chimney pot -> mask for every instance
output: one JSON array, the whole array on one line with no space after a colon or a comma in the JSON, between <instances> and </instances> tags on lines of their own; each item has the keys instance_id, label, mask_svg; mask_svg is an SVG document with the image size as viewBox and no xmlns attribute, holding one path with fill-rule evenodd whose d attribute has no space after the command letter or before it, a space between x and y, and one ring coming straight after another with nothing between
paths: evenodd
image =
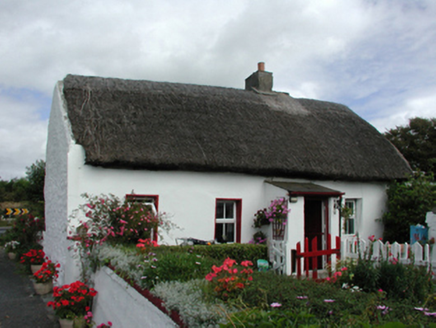
<instances>
[{"instance_id":1,"label":"chimney pot","mask_svg":"<svg viewBox=\"0 0 436 328\"><path fill-rule=\"evenodd\" d=\"M258 65L258 71L263 71L261 72L265 71L265 63L263 62L259 62Z\"/></svg>"}]
</instances>

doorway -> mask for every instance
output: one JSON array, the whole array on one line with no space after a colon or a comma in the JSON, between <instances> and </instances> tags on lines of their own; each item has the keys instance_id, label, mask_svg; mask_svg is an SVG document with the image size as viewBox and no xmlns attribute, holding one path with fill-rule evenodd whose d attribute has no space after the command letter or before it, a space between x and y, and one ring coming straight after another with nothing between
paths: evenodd
<instances>
[{"instance_id":1,"label":"doorway","mask_svg":"<svg viewBox=\"0 0 436 328\"><path fill-rule=\"evenodd\" d=\"M314 197L305 197L304 212L304 228L305 238L308 238L309 242L309 250L312 251L312 240L317 236L317 249L320 250L324 249L326 239L325 237L328 233L328 198ZM317 269L323 269L323 258L318 256ZM312 261L309 261L309 270L313 269L312 266Z\"/></svg>"}]
</instances>

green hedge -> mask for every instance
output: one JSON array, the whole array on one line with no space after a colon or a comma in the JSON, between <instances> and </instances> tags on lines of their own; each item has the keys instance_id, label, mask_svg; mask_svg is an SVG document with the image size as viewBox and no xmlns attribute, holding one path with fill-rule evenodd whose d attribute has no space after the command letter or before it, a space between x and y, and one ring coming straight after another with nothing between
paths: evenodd
<instances>
[{"instance_id":1,"label":"green hedge","mask_svg":"<svg viewBox=\"0 0 436 328\"><path fill-rule=\"evenodd\" d=\"M220 244L204 245L182 246L161 246L153 250L157 253L164 252L192 252L201 255L219 260L223 260L228 257L233 259L240 263L245 260L251 260L256 267L258 259L268 259L267 245L243 244L234 244Z\"/></svg>"}]
</instances>

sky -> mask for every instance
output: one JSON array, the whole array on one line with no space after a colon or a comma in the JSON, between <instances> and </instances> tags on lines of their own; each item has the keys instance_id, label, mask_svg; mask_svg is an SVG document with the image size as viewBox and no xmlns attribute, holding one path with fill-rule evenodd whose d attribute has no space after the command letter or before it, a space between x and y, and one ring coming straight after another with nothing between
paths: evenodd
<instances>
[{"instance_id":1,"label":"sky","mask_svg":"<svg viewBox=\"0 0 436 328\"><path fill-rule=\"evenodd\" d=\"M246 77L257 70L257 62L265 62L265 70L273 73L275 91L287 92L294 98L310 98L341 103L348 106L382 133L397 126L407 125L410 118L417 117L431 118L436 116L436 0L225 0L92 0L0 0L0 180L24 177L27 168L40 159L45 160L48 123L54 85L68 74L200 84L244 89Z\"/></svg>"}]
</instances>

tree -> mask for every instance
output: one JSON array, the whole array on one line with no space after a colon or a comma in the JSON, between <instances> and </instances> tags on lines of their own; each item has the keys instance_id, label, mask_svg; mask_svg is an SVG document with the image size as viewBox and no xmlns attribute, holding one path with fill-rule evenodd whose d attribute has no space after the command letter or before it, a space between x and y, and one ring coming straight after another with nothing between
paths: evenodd
<instances>
[{"instance_id":1,"label":"tree","mask_svg":"<svg viewBox=\"0 0 436 328\"><path fill-rule=\"evenodd\" d=\"M33 201L35 202L44 201L44 191L45 169L45 162L42 160L37 160L37 161L30 166L31 167L26 167L26 177L29 183L27 193L27 200Z\"/></svg>"},{"instance_id":2,"label":"tree","mask_svg":"<svg viewBox=\"0 0 436 328\"><path fill-rule=\"evenodd\" d=\"M395 145L398 150L402 153L411 166L414 171L419 170L428 173L436 174L436 118L427 119L416 117L409 119L408 126L398 126L394 129L391 129L384 134L387 139Z\"/></svg>"},{"instance_id":3,"label":"tree","mask_svg":"<svg viewBox=\"0 0 436 328\"><path fill-rule=\"evenodd\" d=\"M382 220L384 224L384 240L391 242L400 242L398 243L408 242L410 238L410 226L419 224L424 225L427 212L431 211L436 204L436 186L433 182L434 178L432 173L427 175L417 170L407 181L395 181L389 185L387 192L388 200L388 211L383 215Z\"/></svg>"}]
</instances>

